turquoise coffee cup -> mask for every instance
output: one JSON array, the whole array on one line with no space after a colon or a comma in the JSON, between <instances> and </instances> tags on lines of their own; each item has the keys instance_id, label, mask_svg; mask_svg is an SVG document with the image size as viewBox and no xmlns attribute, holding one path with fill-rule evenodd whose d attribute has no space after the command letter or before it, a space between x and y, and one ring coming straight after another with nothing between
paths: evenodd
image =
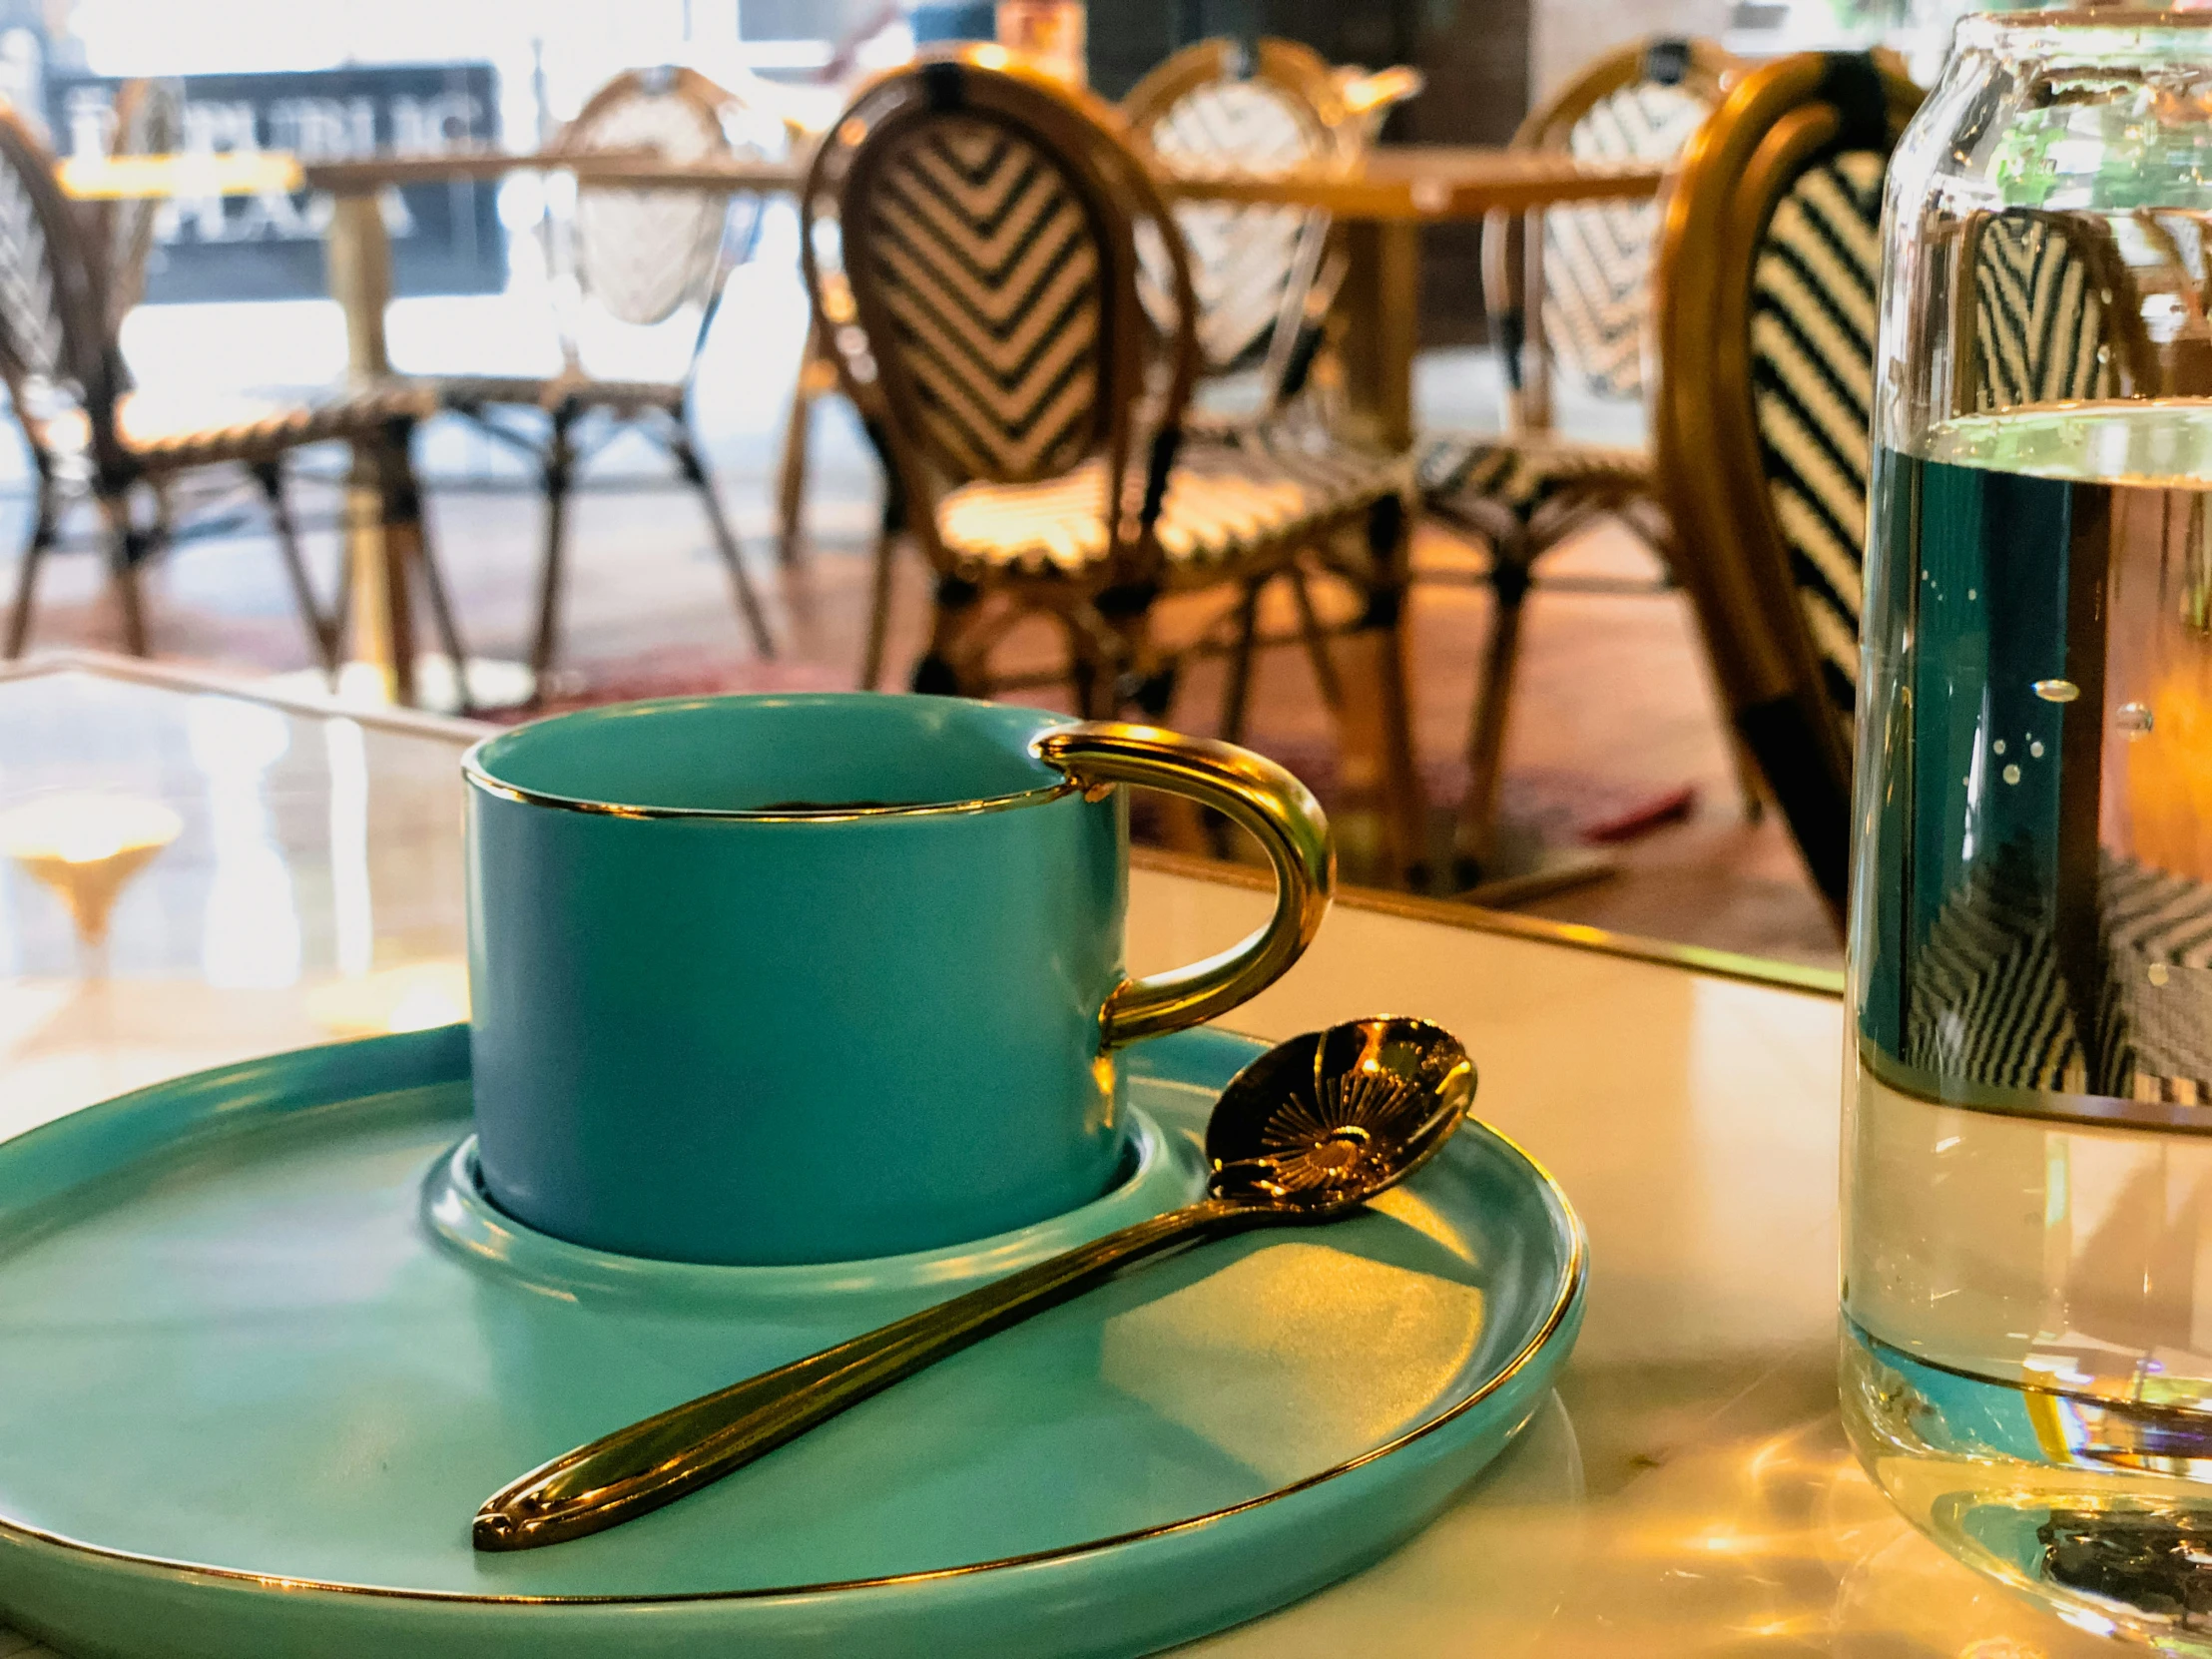
<instances>
[{"instance_id":1,"label":"turquoise coffee cup","mask_svg":"<svg viewBox=\"0 0 2212 1659\"><path fill-rule=\"evenodd\" d=\"M1207 1019L1257 992L1295 961L1321 920L1335 875L1326 823L1307 790L1279 767L1241 750L1160 731L946 698L831 694L657 701L560 716L482 742L465 758L474 1107L480 1180L489 1199L525 1226L603 1251L682 1261L757 1265L851 1260L943 1247L1028 1225L1099 1197L1118 1177L1126 1151L1118 1046ZM1122 783L1176 791L1222 810L1262 839L1279 873L1276 915L1241 945L1191 969L1131 982L1122 971L1128 821Z\"/></svg>"}]
</instances>

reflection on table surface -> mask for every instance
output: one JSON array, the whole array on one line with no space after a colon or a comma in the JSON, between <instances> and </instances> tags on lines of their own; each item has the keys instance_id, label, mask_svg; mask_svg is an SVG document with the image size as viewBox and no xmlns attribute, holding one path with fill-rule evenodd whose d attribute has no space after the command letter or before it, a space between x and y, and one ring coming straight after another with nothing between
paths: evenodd
<instances>
[{"instance_id":1,"label":"reflection on table surface","mask_svg":"<svg viewBox=\"0 0 2212 1659\"><path fill-rule=\"evenodd\" d=\"M2119 1651L2008 1598L1912 1531L1875 1491L1846 1450L1836 1410L1836 1158L1843 1006L1835 997L1606 948L1588 931L1481 919L1454 926L1357 901L1338 905L1303 962L1228 1023L1269 1039L1382 1009L1432 1016L1462 1036L1482 1075L1474 1110L1553 1171L1587 1224L1593 1262L1586 1327L1557 1391L1519 1441L1436 1522L1373 1568L1327 1592L1186 1650L1227 1659L1337 1656L1848 1654L1855 1659L2071 1659ZM453 723L315 713L121 666L0 677L0 811L48 793L93 792L166 804L182 827L117 897L106 974L90 974L63 902L18 867L0 868L0 1136L128 1088L226 1061L342 1036L441 1023L463 1012L459 752L471 734ZM1151 867L1132 874L1128 959L1140 973L1196 959L1263 919L1271 896L1239 882ZM42 1651L0 1628L3 1659Z\"/></svg>"},{"instance_id":2,"label":"reflection on table surface","mask_svg":"<svg viewBox=\"0 0 2212 1659\"><path fill-rule=\"evenodd\" d=\"M65 1110L188 1070L336 1037L443 1023L464 1014L457 755L465 739L300 712L214 692L189 693L73 670L0 680L0 814L63 801L89 821L107 799L120 819L158 802L182 821L176 834L121 886L109 917L103 964L89 957L62 896L13 858L0 867L0 1061L9 1083L0 1100L0 1134L17 1132Z\"/></svg>"}]
</instances>

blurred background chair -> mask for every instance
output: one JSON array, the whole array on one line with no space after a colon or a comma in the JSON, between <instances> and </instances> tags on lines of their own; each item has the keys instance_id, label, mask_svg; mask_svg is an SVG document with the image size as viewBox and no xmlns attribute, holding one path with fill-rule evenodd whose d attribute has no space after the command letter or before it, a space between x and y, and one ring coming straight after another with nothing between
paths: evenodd
<instances>
[{"instance_id":1,"label":"blurred background chair","mask_svg":"<svg viewBox=\"0 0 2212 1659\"><path fill-rule=\"evenodd\" d=\"M238 467L259 487L311 652L327 674L335 674L344 623L342 588L328 607L316 600L286 498L282 465L292 449L338 439L369 447L377 456L382 511L388 524L415 524L420 505L404 460L412 426L428 405L417 390L391 386L305 406L195 394L190 388L133 388L118 339L120 323L144 284L152 211L146 202L72 203L61 193L53 157L13 112L0 109L0 365L33 458L36 492L31 535L20 562L6 654L19 657L29 640L41 567L55 545L64 512L88 496L101 514L108 566L128 650L146 656L152 647L141 592L141 572L177 535L179 485L217 468ZM130 86L117 106L116 153L153 153L175 142L174 94L157 83ZM435 621L457 662L461 653L444 589L430 584Z\"/></svg>"},{"instance_id":2,"label":"blurred background chair","mask_svg":"<svg viewBox=\"0 0 2212 1659\"><path fill-rule=\"evenodd\" d=\"M1283 207L1190 201L1173 205L1189 258L1198 300L1199 379L1189 423L1251 421L1276 415L1302 387L1336 281L1322 279L1331 220L1326 212ZM1131 131L1165 172L1183 177L1350 171L1368 149L1368 124L1350 111L1331 66L1309 48L1288 41L1215 39L1194 44L1165 60L1132 89L1120 106ZM1159 290L1158 276L1148 271L1150 290Z\"/></svg>"},{"instance_id":3,"label":"blurred background chair","mask_svg":"<svg viewBox=\"0 0 2212 1659\"><path fill-rule=\"evenodd\" d=\"M1319 55L1296 43L1265 38L1252 45L1215 38L1178 51L1142 79L1119 106L1130 133L1162 171L1198 175L1350 170L1360 163L1390 106L1420 90L1412 72L1334 71ZM1333 257L1327 212L1259 205L1178 202L1172 212L1183 237L1198 301L1196 381L1183 429L1218 436L1257 436L1299 399L1324 342L1329 307L1345 267L1341 253ZM893 562L904 529L903 502L891 491L874 551L873 605L860 674L863 687L879 683ZM1259 595L1242 600L1222 730L1233 738L1241 729L1248 690ZM1162 327L1175 326L1164 249L1150 241L1140 244L1142 294ZM1285 574L1296 594L1303 633L1327 695L1335 698L1337 682L1321 647L1319 618L1305 573L1295 565ZM1305 444L1291 444L1285 461L1295 467Z\"/></svg>"},{"instance_id":4,"label":"blurred background chair","mask_svg":"<svg viewBox=\"0 0 2212 1659\"><path fill-rule=\"evenodd\" d=\"M1289 473L1317 463L1325 476L1344 461L1325 406L1305 400L1326 343L1330 311L1347 265L1327 211L1183 200L1172 208L1189 257L1198 303L1198 379L1184 428L1252 446ZM1250 44L1227 38L1200 42L1166 59L1131 90L1120 106L1130 128L1161 172L1188 177L1353 172L1362 165L1391 108L1420 91L1422 78L1414 71L1336 68L1303 44L1266 37ZM1326 538L1280 569L1264 570L1243 584L1231 610L1205 643L1229 656L1218 731L1231 742L1244 737L1254 668L1267 587L1287 588L1320 695L1341 712L1345 693L1316 591L1316 576L1344 575L1354 592L1353 629L1374 625L1361 603L1368 552L1354 544L1338 557ZM1147 293L1158 303L1157 258L1147 263Z\"/></svg>"},{"instance_id":5,"label":"blurred background chair","mask_svg":"<svg viewBox=\"0 0 2212 1659\"><path fill-rule=\"evenodd\" d=\"M1642 350L1651 304L1650 273L1659 209L1641 201L1551 209L1526 218L1493 213L1484 224L1484 286L1490 333L1504 379L1503 429L1495 435L1434 435L1423 442L1418 473L1425 511L1485 544L1495 611L1481 660L1468 734L1468 781L1454 835L1460 881L1471 884L1490 860L1524 610L1540 558L1604 515L1618 517L1665 560L1672 548L1646 447L1568 433L1555 424L1554 361L1586 397L1633 410L1643 401ZM1672 163L1706 119L1741 66L1709 41L1654 39L1601 57L1518 129L1513 146L1607 160ZM1747 809L1756 810L1757 794L1746 786Z\"/></svg>"},{"instance_id":6,"label":"blurred background chair","mask_svg":"<svg viewBox=\"0 0 2212 1659\"><path fill-rule=\"evenodd\" d=\"M1804 55L1779 60L1744 76L1688 147L1666 209L1656 271L1654 434L1658 476L1680 553L1676 569L1697 607L1736 729L1763 774L1818 887L1840 924L1848 885L1852 743L1871 455L1870 429L1883 189L1892 150L1923 95L1889 60L1862 54Z\"/></svg>"},{"instance_id":7,"label":"blurred background chair","mask_svg":"<svg viewBox=\"0 0 2212 1659\"><path fill-rule=\"evenodd\" d=\"M1040 80L951 58L888 75L865 91L818 154L803 202L802 242L810 286L848 393L877 427L917 538L937 575L930 647L913 674L915 691L986 696L998 685L991 653L1016 625L1041 615L1061 627L1075 708L1098 717L1130 707L1164 721L1175 689L1178 655L1154 635L1154 603L1166 594L1237 589L1346 529L1362 535L1383 668L1378 676L1384 817L1395 860L1417 862L1420 819L1405 701L1401 597L1406 525L1399 468L1346 451L1291 471L1263 451L1182 430L1200 359L1198 296L1180 232L1109 108ZM1146 307L1139 248L1151 242L1165 266L1167 318Z\"/></svg>"},{"instance_id":8,"label":"blurred background chair","mask_svg":"<svg viewBox=\"0 0 2212 1659\"><path fill-rule=\"evenodd\" d=\"M544 497L543 553L530 667L541 680L553 666L559 645L569 495L577 475L595 452L625 429L644 433L662 447L701 502L717 554L728 572L735 603L761 657L776 654L766 616L692 428L693 377L731 270L749 255L758 232L761 202L753 193L580 185L570 215L547 217L562 364L554 376L449 376L433 381L440 404L531 459L540 472ZM688 67L624 72L598 90L551 147L565 154L646 151L676 163L769 154L748 129L742 147L729 131L736 100L726 90ZM698 313L682 373L667 380L606 379L590 373L588 334L603 321L640 329L667 322L688 306ZM523 425L512 417L520 410L538 417Z\"/></svg>"}]
</instances>

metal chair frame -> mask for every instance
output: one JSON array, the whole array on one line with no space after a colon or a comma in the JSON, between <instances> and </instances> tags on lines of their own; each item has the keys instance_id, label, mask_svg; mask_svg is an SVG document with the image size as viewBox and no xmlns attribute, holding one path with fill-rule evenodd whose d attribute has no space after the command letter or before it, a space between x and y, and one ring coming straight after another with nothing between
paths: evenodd
<instances>
[{"instance_id":1,"label":"metal chair frame","mask_svg":"<svg viewBox=\"0 0 2212 1659\"><path fill-rule=\"evenodd\" d=\"M5 655L19 657L28 643L39 575L69 505L88 495L104 522L110 578L119 602L127 649L144 657L150 649L139 571L172 540L172 486L190 474L230 463L244 468L262 493L295 604L324 672L335 676L345 623L343 590L327 612L314 595L284 491L283 456L305 444L343 439L374 451L384 522L419 530L419 502L403 458L421 400L386 390L306 408L276 408L233 425L133 441L124 410L131 383L116 332L142 288L153 214L137 203L77 204L62 193L53 156L14 112L0 109L0 176L21 201L3 233L13 241L0 288L0 368L32 454L37 489L33 526L19 563ZM127 84L119 101L115 153L174 141L163 107L172 95L156 83ZM457 661L462 654L444 589L433 580L429 595L437 624ZM143 488L155 498L152 523L141 525L133 502Z\"/></svg>"}]
</instances>

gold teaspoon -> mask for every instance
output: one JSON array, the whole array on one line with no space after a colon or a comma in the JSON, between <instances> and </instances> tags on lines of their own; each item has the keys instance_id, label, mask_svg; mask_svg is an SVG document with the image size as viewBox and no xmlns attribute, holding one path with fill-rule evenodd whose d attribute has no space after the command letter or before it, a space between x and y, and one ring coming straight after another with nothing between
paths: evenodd
<instances>
[{"instance_id":1,"label":"gold teaspoon","mask_svg":"<svg viewBox=\"0 0 2212 1659\"><path fill-rule=\"evenodd\" d=\"M515 1551L566 1541L621 1524L705 1486L932 1363L1097 1284L1118 1268L1203 1240L1263 1227L1325 1223L1343 1218L1419 1168L1457 1128L1475 1089L1474 1069L1457 1040L1436 1025L1410 1018L1376 1018L1345 1023L1282 1043L1245 1066L1225 1088L1209 1120L1205 1149L1214 1170L1204 1200L1140 1222L861 1336L643 1419L552 1459L492 1495L476 1513L472 1540L479 1551Z\"/></svg>"}]
</instances>

